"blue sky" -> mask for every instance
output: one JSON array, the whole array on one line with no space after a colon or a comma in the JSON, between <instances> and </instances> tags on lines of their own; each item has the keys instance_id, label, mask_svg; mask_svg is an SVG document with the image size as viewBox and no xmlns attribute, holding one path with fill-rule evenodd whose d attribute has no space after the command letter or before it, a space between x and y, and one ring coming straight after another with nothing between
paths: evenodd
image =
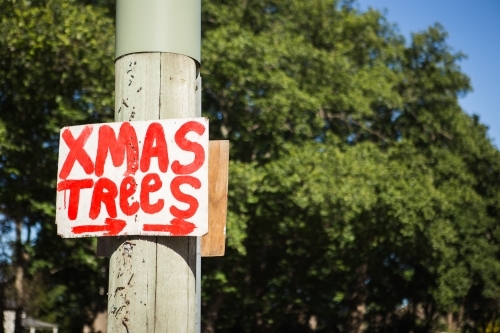
<instances>
[{"instance_id":1,"label":"blue sky","mask_svg":"<svg viewBox=\"0 0 500 333\"><path fill-rule=\"evenodd\" d=\"M449 35L448 44L453 50L465 53L468 57L460 63L463 72L469 76L474 90L459 100L460 104L467 113L479 115L481 122L489 127L488 135L498 149L500 145L500 0L482 0L478 1L468 0L357 0L358 7L361 11L365 11L370 7L383 11L386 10L386 16L389 22L396 24L408 44L412 32L418 32L437 22L444 26Z\"/></svg>"}]
</instances>

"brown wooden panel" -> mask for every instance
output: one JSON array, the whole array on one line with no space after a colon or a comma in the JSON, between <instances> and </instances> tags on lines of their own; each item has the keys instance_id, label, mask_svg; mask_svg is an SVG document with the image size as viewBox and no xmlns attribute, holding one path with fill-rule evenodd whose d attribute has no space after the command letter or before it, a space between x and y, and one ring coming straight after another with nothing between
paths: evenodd
<instances>
[{"instance_id":1,"label":"brown wooden panel","mask_svg":"<svg viewBox=\"0 0 500 333\"><path fill-rule=\"evenodd\" d=\"M229 156L229 141L225 140L220 141L209 141L209 157L208 164L209 172L208 179L209 189L208 212L209 218L208 222L209 226L209 230L207 234L202 236L201 245L201 257L223 256L225 251L226 226L227 210L228 180Z\"/></svg>"}]
</instances>

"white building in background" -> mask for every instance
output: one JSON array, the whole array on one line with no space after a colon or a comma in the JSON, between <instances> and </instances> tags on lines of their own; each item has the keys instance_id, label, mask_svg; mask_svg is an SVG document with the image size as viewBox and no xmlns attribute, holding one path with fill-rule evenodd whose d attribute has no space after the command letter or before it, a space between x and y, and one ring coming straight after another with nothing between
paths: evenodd
<instances>
[{"instance_id":1,"label":"white building in background","mask_svg":"<svg viewBox=\"0 0 500 333\"><path fill-rule=\"evenodd\" d=\"M22 326L31 333L35 333L35 331L52 331L52 333L58 333L58 325L44 322L30 317L23 314L22 322ZM3 322L5 333L14 333L15 311L4 311L4 324Z\"/></svg>"},{"instance_id":2,"label":"white building in background","mask_svg":"<svg viewBox=\"0 0 500 333\"><path fill-rule=\"evenodd\" d=\"M14 332L15 312L16 311L4 311L4 321L3 326L4 324L4 329L5 333L12 333Z\"/></svg>"}]
</instances>

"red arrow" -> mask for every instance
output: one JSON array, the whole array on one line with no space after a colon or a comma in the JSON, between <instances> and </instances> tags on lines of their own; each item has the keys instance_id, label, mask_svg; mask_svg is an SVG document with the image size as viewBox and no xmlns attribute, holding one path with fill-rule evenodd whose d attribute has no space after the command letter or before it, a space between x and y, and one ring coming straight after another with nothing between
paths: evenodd
<instances>
[{"instance_id":1,"label":"red arrow","mask_svg":"<svg viewBox=\"0 0 500 333\"><path fill-rule=\"evenodd\" d=\"M72 227L72 232L75 234L79 234L93 232L107 231L109 232L103 235L112 236L116 235L123 230L127 223L123 220L118 219L106 218L105 221L105 225L87 225Z\"/></svg>"},{"instance_id":2,"label":"red arrow","mask_svg":"<svg viewBox=\"0 0 500 333\"><path fill-rule=\"evenodd\" d=\"M193 231L196 227L195 224L177 218L173 218L170 225L146 224L143 227L143 231L170 232L174 236L182 236L187 235Z\"/></svg>"}]
</instances>

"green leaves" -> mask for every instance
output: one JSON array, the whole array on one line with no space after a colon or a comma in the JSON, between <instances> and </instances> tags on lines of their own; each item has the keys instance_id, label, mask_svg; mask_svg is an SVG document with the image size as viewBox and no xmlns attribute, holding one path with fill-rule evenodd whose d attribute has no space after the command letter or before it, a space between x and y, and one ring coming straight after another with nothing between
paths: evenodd
<instances>
[{"instance_id":1,"label":"green leaves","mask_svg":"<svg viewBox=\"0 0 500 333\"><path fill-rule=\"evenodd\" d=\"M90 240L86 239L72 244L62 241L56 234L54 226L55 204L55 178L60 127L111 119L113 98L113 50L114 30L112 20L107 17L105 11L91 6L83 6L73 1L52 1L3 1L0 5L0 209L2 223L21 225L27 230L38 230L37 234L27 239L18 239L15 252L22 252L10 262L26 272L24 281L26 292L24 304L29 304L28 311L33 315L62 323L65 329L75 331L81 330L84 323L92 318L94 312L105 307L105 296L98 294L105 289L106 276L100 272L104 261L96 259ZM88 277L84 282L79 282L83 276Z\"/></svg>"},{"instance_id":2,"label":"green leaves","mask_svg":"<svg viewBox=\"0 0 500 333\"><path fill-rule=\"evenodd\" d=\"M500 294L490 292L495 284L498 230L494 222L498 217L498 166L499 156L476 118L466 115L459 107L457 97L471 90L469 80L460 70L459 63L464 55L450 51L443 27L436 25L414 36L408 46L379 11L356 12L350 4L324 0L310 2L276 0L243 2L208 1L203 4L203 44L204 112L211 120L212 136L231 139L230 208L228 230L229 249L223 265L203 264L208 275L232 269L224 283L240 291L237 298L227 297L217 313L224 314L218 329L230 332L230 327L249 332L308 330L308 318L317 318L320 331L346 330L356 332L360 329L351 318L365 318L369 330L398 330L398 323L408 317L410 327L437 327L440 313L456 311L457 318L474 317L464 306L471 299L482 304L498 301ZM419 307L428 309L424 317L417 320L412 310ZM385 325L375 318L394 318ZM407 310L396 311L402 304L409 304ZM207 299L207 309L213 309L214 303ZM211 316L206 327L215 325Z\"/></svg>"}]
</instances>

